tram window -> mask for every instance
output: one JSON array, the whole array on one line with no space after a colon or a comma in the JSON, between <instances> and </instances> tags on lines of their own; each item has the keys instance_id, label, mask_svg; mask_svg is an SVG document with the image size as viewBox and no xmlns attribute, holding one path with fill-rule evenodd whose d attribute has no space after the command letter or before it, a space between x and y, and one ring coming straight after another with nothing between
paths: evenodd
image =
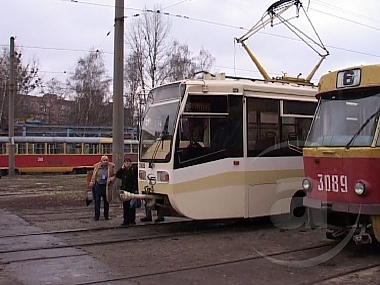
<instances>
[{"instance_id":1,"label":"tram window","mask_svg":"<svg viewBox=\"0 0 380 285\"><path fill-rule=\"evenodd\" d=\"M138 153L138 144L132 144L132 153Z\"/></svg>"},{"instance_id":2,"label":"tram window","mask_svg":"<svg viewBox=\"0 0 380 285\"><path fill-rule=\"evenodd\" d=\"M247 135L248 143L247 141L249 155L265 155L267 151L273 149L279 141L280 128L279 125L279 100L256 98L247 98L247 126L248 124Z\"/></svg>"},{"instance_id":3,"label":"tram window","mask_svg":"<svg viewBox=\"0 0 380 285\"><path fill-rule=\"evenodd\" d=\"M224 113L228 112L228 97L224 95L225 96L216 96L202 95L199 95L195 96L189 96L188 100L185 107L185 112L198 113L204 113L208 112L215 113Z\"/></svg>"},{"instance_id":4,"label":"tram window","mask_svg":"<svg viewBox=\"0 0 380 285\"><path fill-rule=\"evenodd\" d=\"M101 149L103 154L112 154L112 143L105 143L101 144Z\"/></svg>"},{"instance_id":5,"label":"tram window","mask_svg":"<svg viewBox=\"0 0 380 285\"><path fill-rule=\"evenodd\" d=\"M66 143L66 153L69 154L81 154L82 152L82 144L80 143Z\"/></svg>"},{"instance_id":6,"label":"tram window","mask_svg":"<svg viewBox=\"0 0 380 285\"><path fill-rule=\"evenodd\" d=\"M63 143L48 143L48 154L60 154L64 153L64 148Z\"/></svg>"},{"instance_id":7,"label":"tram window","mask_svg":"<svg viewBox=\"0 0 380 285\"><path fill-rule=\"evenodd\" d=\"M215 108L219 113L207 112L198 115L191 112L186 112L180 119L180 125L178 135L179 141L177 145L175 167L183 167L229 157L241 157L243 154L243 144L242 137L243 133L242 106L242 96L224 96L219 107ZM228 108L222 107L226 98L228 103ZM214 96L206 97L208 103Z\"/></svg>"},{"instance_id":8,"label":"tram window","mask_svg":"<svg viewBox=\"0 0 380 285\"><path fill-rule=\"evenodd\" d=\"M286 115L298 115L313 116L316 108L317 104L316 102L309 102L289 101L285 101L284 99L283 104L283 114Z\"/></svg>"},{"instance_id":9,"label":"tram window","mask_svg":"<svg viewBox=\"0 0 380 285\"><path fill-rule=\"evenodd\" d=\"M87 143L85 144L84 145L84 154L95 154L99 153L99 145L94 143Z\"/></svg>"},{"instance_id":10,"label":"tram window","mask_svg":"<svg viewBox=\"0 0 380 285\"><path fill-rule=\"evenodd\" d=\"M28 143L28 154L35 154L35 144L33 143Z\"/></svg>"},{"instance_id":11,"label":"tram window","mask_svg":"<svg viewBox=\"0 0 380 285\"><path fill-rule=\"evenodd\" d=\"M31 154L45 154L45 143L29 143L28 146L28 153Z\"/></svg>"},{"instance_id":12,"label":"tram window","mask_svg":"<svg viewBox=\"0 0 380 285\"><path fill-rule=\"evenodd\" d=\"M0 154L6 154L7 152L7 144L5 143L0 143Z\"/></svg>"},{"instance_id":13,"label":"tram window","mask_svg":"<svg viewBox=\"0 0 380 285\"><path fill-rule=\"evenodd\" d=\"M46 148L45 143L37 143L36 148L36 153L39 154L45 154L46 152Z\"/></svg>"},{"instance_id":14,"label":"tram window","mask_svg":"<svg viewBox=\"0 0 380 285\"><path fill-rule=\"evenodd\" d=\"M282 131L281 142L291 142L297 146L302 147L306 139L309 128L312 121L312 118L301 118L287 117L283 117L282 120Z\"/></svg>"},{"instance_id":15,"label":"tram window","mask_svg":"<svg viewBox=\"0 0 380 285\"><path fill-rule=\"evenodd\" d=\"M26 143L17 143L16 146L16 153L19 154L26 154Z\"/></svg>"},{"instance_id":16,"label":"tram window","mask_svg":"<svg viewBox=\"0 0 380 285\"><path fill-rule=\"evenodd\" d=\"M132 151L132 149L131 144L125 144L124 147L124 153L131 153Z\"/></svg>"}]
</instances>

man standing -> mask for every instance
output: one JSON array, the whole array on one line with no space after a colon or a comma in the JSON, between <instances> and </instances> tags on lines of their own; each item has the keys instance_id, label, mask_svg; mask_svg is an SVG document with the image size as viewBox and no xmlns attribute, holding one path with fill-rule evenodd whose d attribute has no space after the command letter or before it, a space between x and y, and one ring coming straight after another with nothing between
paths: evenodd
<instances>
[{"instance_id":1,"label":"man standing","mask_svg":"<svg viewBox=\"0 0 380 285\"><path fill-rule=\"evenodd\" d=\"M121 179L122 183L120 189L129 192L134 193L138 193L138 178L136 166L132 165L131 159L125 158L122 166L116 173L117 178ZM127 201L123 201L123 222L121 226L125 227L136 224L135 218L136 218L136 208L131 208L130 204L130 200L125 200Z\"/></svg>"},{"instance_id":2,"label":"man standing","mask_svg":"<svg viewBox=\"0 0 380 285\"><path fill-rule=\"evenodd\" d=\"M94 170L88 187L93 188L94 200L95 204L94 207L95 213L94 220L98 222L100 215L100 206L101 200L103 197L104 211L104 216L105 220L109 220L109 206L108 199L107 195L110 184L114 181L115 165L109 161L108 157L104 155L101 157L101 161L94 165Z\"/></svg>"}]
</instances>

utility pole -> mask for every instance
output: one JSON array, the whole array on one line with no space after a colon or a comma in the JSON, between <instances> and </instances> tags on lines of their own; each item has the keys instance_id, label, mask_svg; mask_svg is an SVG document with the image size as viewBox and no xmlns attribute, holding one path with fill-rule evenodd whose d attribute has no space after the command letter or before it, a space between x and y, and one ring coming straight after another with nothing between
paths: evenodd
<instances>
[{"instance_id":1,"label":"utility pole","mask_svg":"<svg viewBox=\"0 0 380 285\"><path fill-rule=\"evenodd\" d=\"M124 112L123 89L124 54L124 0L115 0L115 22L114 45L114 70L113 79L114 77L113 86L113 163L115 163L116 168L120 168L123 164L124 152Z\"/></svg>"},{"instance_id":2,"label":"utility pole","mask_svg":"<svg viewBox=\"0 0 380 285\"><path fill-rule=\"evenodd\" d=\"M15 56L14 41L14 37L10 37L10 56L9 85L9 121L8 125L9 147L9 168L8 175L13 176L15 175L15 154L14 131L14 105L15 83L15 78L14 74L15 66Z\"/></svg>"}]
</instances>

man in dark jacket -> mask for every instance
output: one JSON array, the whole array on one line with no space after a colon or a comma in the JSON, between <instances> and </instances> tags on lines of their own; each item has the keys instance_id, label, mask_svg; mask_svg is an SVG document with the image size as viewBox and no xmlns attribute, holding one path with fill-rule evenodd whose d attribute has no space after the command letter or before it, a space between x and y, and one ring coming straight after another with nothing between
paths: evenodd
<instances>
[{"instance_id":1,"label":"man in dark jacket","mask_svg":"<svg viewBox=\"0 0 380 285\"><path fill-rule=\"evenodd\" d=\"M125 191L133 193L138 193L138 178L136 166L132 165L131 159L125 158L122 166L116 173L117 178L121 179L122 183L120 188ZM136 224L135 218L136 218L136 208L131 208L130 204L130 200L125 200L127 201L123 201L123 222L120 226L126 227L130 225Z\"/></svg>"}]
</instances>

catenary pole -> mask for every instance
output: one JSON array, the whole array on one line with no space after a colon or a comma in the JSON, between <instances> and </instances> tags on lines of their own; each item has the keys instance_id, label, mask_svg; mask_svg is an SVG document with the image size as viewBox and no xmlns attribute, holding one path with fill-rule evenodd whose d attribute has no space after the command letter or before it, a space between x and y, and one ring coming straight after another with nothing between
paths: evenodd
<instances>
[{"instance_id":1,"label":"catenary pole","mask_svg":"<svg viewBox=\"0 0 380 285\"><path fill-rule=\"evenodd\" d=\"M122 166L124 154L124 113L123 90L123 77L124 55L124 0L115 0L115 22L114 45L114 52L113 97L113 161L118 169Z\"/></svg>"},{"instance_id":2,"label":"catenary pole","mask_svg":"<svg viewBox=\"0 0 380 285\"><path fill-rule=\"evenodd\" d=\"M9 147L9 170L8 174L11 176L15 175L15 154L14 131L14 96L16 87L15 84L15 78L14 74L15 66L15 60L14 37L10 37L10 59L9 82L9 114L8 118L9 120L8 125Z\"/></svg>"}]
</instances>

